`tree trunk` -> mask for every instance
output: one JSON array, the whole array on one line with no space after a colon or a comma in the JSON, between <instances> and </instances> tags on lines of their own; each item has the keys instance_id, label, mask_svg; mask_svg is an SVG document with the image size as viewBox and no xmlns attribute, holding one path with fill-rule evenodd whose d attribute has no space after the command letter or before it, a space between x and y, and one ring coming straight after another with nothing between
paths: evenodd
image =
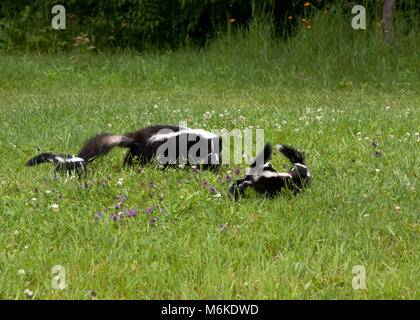
<instances>
[{"instance_id":1,"label":"tree trunk","mask_svg":"<svg viewBox=\"0 0 420 320\"><path fill-rule=\"evenodd\" d=\"M384 4L382 16L382 29L384 37L384 40L388 43L392 43L394 39L394 30L393 21L395 4L395 0L384 0Z\"/></svg>"}]
</instances>

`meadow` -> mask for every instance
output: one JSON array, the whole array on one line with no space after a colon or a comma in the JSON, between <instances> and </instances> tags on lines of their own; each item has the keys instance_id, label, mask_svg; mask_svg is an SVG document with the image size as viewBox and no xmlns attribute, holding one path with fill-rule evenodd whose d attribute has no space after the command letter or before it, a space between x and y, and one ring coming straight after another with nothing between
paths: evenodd
<instances>
[{"instance_id":1,"label":"meadow","mask_svg":"<svg viewBox=\"0 0 420 320\"><path fill-rule=\"evenodd\" d=\"M420 267L419 261L420 219L419 175L420 161L420 63L419 34L408 34L392 47L384 45L376 32L358 33L332 16L314 17L311 30L304 28L289 42L274 41L270 36L270 25L256 21L249 29L227 34L202 49L186 48L175 52L67 53L52 55L24 54L2 55L0 61L0 148L1 156L0 179L0 299L419 299ZM121 168L125 150L118 148L90 165L88 174L80 178L54 172L52 166L24 167L25 161L40 152L76 153L87 138L99 132L127 133L152 124L177 124L185 120L190 127L207 129L264 129L265 142L289 144L305 151L313 181L309 188L296 197L282 196L266 200L250 190L236 203L227 196L229 181L243 175L248 164L232 164L215 173L184 169L159 170L158 165ZM352 287L354 266L363 266L366 276L366 288L357 290ZM52 288L53 266L64 267L66 288L61 290ZM277 153L272 164L281 171L288 162ZM129 214L116 216L125 209Z\"/></svg>"}]
</instances>

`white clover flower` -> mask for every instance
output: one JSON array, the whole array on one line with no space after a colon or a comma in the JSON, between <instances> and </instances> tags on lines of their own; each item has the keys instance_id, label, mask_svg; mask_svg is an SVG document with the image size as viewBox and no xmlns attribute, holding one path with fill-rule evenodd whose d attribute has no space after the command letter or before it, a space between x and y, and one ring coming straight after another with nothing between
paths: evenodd
<instances>
[{"instance_id":1,"label":"white clover flower","mask_svg":"<svg viewBox=\"0 0 420 320\"><path fill-rule=\"evenodd\" d=\"M356 135L359 136L361 135L361 132L357 132Z\"/></svg>"},{"instance_id":2,"label":"white clover flower","mask_svg":"<svg viewBox=\"0 0 420 320\"><path fill-rule=\"evenodd\" d=\"M33 292L31 290L27 289L25 289L24 292L25 295L29 296L29 297L33 295Z\"/></svg>"},{"instance_id":3,"label":"white clover flower","mask_svg":"<svg viewBox=\"0 0 420 320\"><path fill-rule=\"evenodd\" d=\"M24 269L19 269L17 273L19 274L17 275L25 275L26 273Z\"/></svg>"},{"instance_id":4,"label":"white clover flower","mask_svg":"<svg viewBox=\"0 0 420 320\"><path fill-rule=\"evenodd\" d=\"M222 194L218 193L212 197L216 198L220 198L222 196L220 195Z\"/></svg>"},{"instance_id":5,"label":"white clover flower","mask_svg":"<svg viewBox=\"0 0 420 320\"><path fill-rule=\"evenodd\" d=\"M58 209L58 205L57 204L53 204L48 207L51 208L57 211Z\"/></svg>"},{"instance_id":6,"label":"white clover flower","mask_svg":"<svg viewBox=\"0 0 420 320\"><path fill-rule=\"evenodd\" d=\"M386 110L390 110L391 107L390 106L386 106Z\"/></svg>"},{"instance_id":7,"label":"white clover flower","mask_svg":"<svg viewBox=\"0 0 420 320\"><path fill-rule=\"evenodd\" d=\"M31 201L37 201L37 198L32 198Z\"/></svg>"},{"instance_id":8,"label":"white clover flower","mask_svg":"<svg viewBox=\"0 0 420 320\"><path fill-rule=\"evenodd\" d=\"M108 127L112 127L112 126L109 122L108 125L107 123Z\"/></svg>"},{"instance_id":9,"label":"white clover flower","mask_svg":"<svg viewBox=\"0 0 420 320\"><path fill-rule=\"evenodd\" d=\"M395 210L397 214L401 212L401 207L397 206L396 205Z\"/></svg>"},{"instance_id":10,"label":"white clover flower","mask_svg":"<svg viewBox=\"0 0 420 320\"><path fill-rule=\"evenodd\" d=\"M378 169L374 170L378 173L380 172L380 169Z\"/></svg>"}]
</instances>

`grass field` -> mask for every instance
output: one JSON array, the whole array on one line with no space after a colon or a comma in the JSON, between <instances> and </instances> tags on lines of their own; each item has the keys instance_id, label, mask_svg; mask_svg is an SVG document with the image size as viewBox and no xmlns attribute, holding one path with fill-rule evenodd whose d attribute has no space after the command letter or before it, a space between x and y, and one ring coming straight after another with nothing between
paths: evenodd
<instances>
[{"instance_id":1,"label":"grass field","mask_svg":"<svg viewBox=\"0 0 420 320\"><path fill-rule=\"evenodd\" d=\"M405 57L387 53L373 43L371 53L364 42L337 49L330 58L305 51L311 44L266 45L265 36L255 37L247 43L224 41L224 51L219 42L200 52L188 49L179 52L86 56L85 64L71 64L68 55L46 56L2 56L0 63L0 148L1 156L0 179L0 298L5 299L391 299L419 299L420 267L419 260L420 220L419 174L420 88L418 50L408 51ZM227 197L228 180L242 176L247 164L230 165L216 173L194 172L190 169L160 171L157 166L121 169L125 149L117 149L92 164L88 175L80 179L54 173L49 165L27 168L24 163L37 153L46 151L76 153L86 139L99 132L125 133L153 124L175 124L187 120L190 127L208 129L264 129L266 142L291 144L305 151L314 182L306 191L293 198L286 196L266 200L249 191L244 199L234 202ZM52 286L52 268L58 265L65 267L66 289L56 291ZM365 267L367 289L355 290L352 286L353 266ZM110 216L124 209L138 210L137 215L113 220ZM287 160L276 154L272 162L280 171ZM113 209L124 195L124 208ZM236 176L235 167L243 171Z\"/></svg>"}]
</instances>

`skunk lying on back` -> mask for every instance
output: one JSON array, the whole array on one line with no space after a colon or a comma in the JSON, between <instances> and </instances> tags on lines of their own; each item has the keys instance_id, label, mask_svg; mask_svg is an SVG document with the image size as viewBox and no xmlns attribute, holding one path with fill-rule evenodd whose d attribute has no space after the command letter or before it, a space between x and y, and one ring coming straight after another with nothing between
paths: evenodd
<instances>
[{"instance_id":1,"label":"skunk lying on back","mask_svg":"<svg viewBox=\"0 0 420 320\"><path fill-rule=\"evenodd\" d=\"M276 148L292 162L292 169L287 173L281 173L276 171L268 161L271 159L272 152L272 148L270 144L266 144L264 150L259 154L251 165L245 177L234 181L229 187L228 192L234 195L234 199L237 200L240 194L243 195L246 188L251 187L255 189L258 193L266 195L268 197L272 197L286 189L291 190L295 194L308 185L311 178L309 171L304 160L304 155L290 146L278 145Z\"/></svg>"},{"instance_id":2,"label":"skunk lying on back","mask_svg":"<svg viewBox=\"0 0 420 320\"><path fill-rule=\"evenodd\" d=\"M98 157L106 154L113 148L117 146L129 149L124 159L124 165L131 164L136 157L140 164L147 164L156 158L158 162L166 166L177 163L186 164L198 164L202 163L204 169L214 170L221 164L220 155L222 145L221 138L214 134L201 129L193 129L179 126L161 125L157 125L144 128L138 131L122 135L103 133L97 135L87 140L77 156L77 157L66 154L56 155L49 153L43 153L29 160L25 166L32 166L41 163L49 162L54 164L58 170L86 170L87 164Z\"/></svg>"}]
</instances>

